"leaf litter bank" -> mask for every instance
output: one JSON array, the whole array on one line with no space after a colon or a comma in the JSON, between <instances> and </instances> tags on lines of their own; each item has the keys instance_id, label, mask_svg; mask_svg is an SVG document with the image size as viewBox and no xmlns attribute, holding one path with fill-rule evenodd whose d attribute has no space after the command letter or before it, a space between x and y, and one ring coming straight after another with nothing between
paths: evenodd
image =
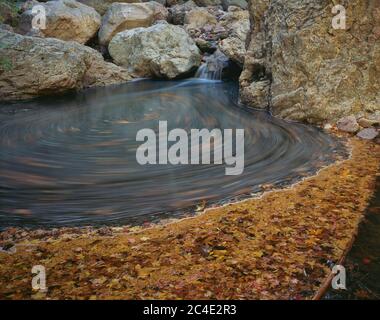
<instances>
[{"instance_id":1,"label":"leaf litter bank","mask_svg":"<svg viewBox=\"0 0 380 320\"><path fill-rule=\"evenodd\" d=\"M261 197L209 210L204 214L149 228L125 227L114 233L83 232L79 233L62 232L47 238L35 236L20 240L15 249L0 253L0 298L5 299L230 299L311 299L330 274L332 265L340 259L351 242L373 191L380 162L380 145L349 138L352 154L351 158L323 169L315 176L306 179L288 189L267 192ZM34 265L46 266L48 292L36 292L31 289L31 270Z\"/></svg>"}]
</instances>

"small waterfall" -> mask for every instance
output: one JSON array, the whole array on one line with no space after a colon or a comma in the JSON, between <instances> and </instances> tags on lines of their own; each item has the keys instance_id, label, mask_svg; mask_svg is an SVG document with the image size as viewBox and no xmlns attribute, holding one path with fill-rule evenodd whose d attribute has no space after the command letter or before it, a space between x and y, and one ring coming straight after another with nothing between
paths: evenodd
<instances>
[{"instance_id":1,"label":"small waterfall","mask_svg":"<svg viewBox=\"0 0 380 320\"><path fill-rule=\"evenodd\" d=\"M208 56L205 58L205 62L199 67L195 75L195 78L203 79L216 80L221 80L222 78L222 73L224 68L228 66L228 61L229 61L228 57L221 52L222 51L217 50L212 54Z\"/></svg>"}]
</instances>

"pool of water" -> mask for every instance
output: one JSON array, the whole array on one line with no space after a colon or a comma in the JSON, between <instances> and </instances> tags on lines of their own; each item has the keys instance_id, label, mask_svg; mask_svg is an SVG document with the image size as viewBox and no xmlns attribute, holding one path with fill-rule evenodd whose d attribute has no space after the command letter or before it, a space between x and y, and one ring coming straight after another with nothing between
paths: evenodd
<instances>
[{"instance_id":1,"label":"pool of water","mask_svg":"<svg viewBox=\"0 0 380 320\"><path fill-rule=\"evenodd\" d=\"M110 224L133 224L181 215L200 204L219 204L250 196L262 190L262 184L287 185L333 161L345 152L340 142L316 128L273 118L266 112L250 110L237 105L237 84L227 82L196 80L162 81L143 80L110 87L89 89L81 92L23 102L0 104L0 228L11 226L35 227ZM186 130L207 128L234 129L241 128L245 130L245 170L240 176L225 176L225 165L139 165L136 160L136 150L141 143L136 141L136 132L143 127L158 131L158 120L168 121L168 129L181 128Z\"/></svg>"}]
</instances>

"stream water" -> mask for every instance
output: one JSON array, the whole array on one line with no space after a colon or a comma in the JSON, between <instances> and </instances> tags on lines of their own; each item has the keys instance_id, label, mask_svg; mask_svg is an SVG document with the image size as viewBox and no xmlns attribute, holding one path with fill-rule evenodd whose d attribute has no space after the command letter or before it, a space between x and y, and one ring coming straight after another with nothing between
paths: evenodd
<instances>
[{"instance_id":1,"label":"stream water","mask_svg":"<svg viewBox=\"0 0 380 320\"><path fill-rule=\"evenodd\" d=\"M0 104L0 228L11 226L35 227L132 223L133 224L186 214L200 204L220 204L250 196L262 190L262 184L286 185L315 171L345 153L340 142L319 130L313 127L272 118L268 113L241 108L237 102L237 87L235 83L194 79L178 81L161 81L143 80L110 87L89 89L81 92L23 102ZM136 149L142 142L136 142L136 132L142 128L151 128L157 132L159 120L167 120L169 129L178 128L186 129L245 128L245 169L241 176L228 176L224 174L225 165L158 165L140 166L136 160Z\"/></svg>"}]
</instances>

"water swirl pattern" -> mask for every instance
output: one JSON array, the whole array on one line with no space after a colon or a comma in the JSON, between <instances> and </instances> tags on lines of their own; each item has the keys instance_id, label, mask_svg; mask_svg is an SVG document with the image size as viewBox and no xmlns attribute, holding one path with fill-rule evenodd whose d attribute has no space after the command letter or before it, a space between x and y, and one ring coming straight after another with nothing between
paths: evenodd
<instances>
[{"instance_id":1,"label":"water swirl pattern","mask_svg":"<svg viewBox=\"0 0 380 320\"><path fill-rule=\"evenodd\" d=\"M199 80L165 81L154 81L142 80L105 88L95 88L67 95L15 103L1 103L0 108L0 228L11 226L37 227L115 224L134 224L182 215L202 203L215 205L251 196L261 190L264 184L286 185L313 172L336 159L337 155L344 153L341 143L334 138L313 127L276 119L264 112L239 107L236 102L237 86L229 82ZM178 128L186 129L241 128L245 128L245 168L242 175L226 176L224 165L156 165L140 166L136 160L136 149L142 142L136 142L136 132L142 128L151 128L158 132L158 120L167 120L169 129Z\"/></svg>"}]
</instances>

